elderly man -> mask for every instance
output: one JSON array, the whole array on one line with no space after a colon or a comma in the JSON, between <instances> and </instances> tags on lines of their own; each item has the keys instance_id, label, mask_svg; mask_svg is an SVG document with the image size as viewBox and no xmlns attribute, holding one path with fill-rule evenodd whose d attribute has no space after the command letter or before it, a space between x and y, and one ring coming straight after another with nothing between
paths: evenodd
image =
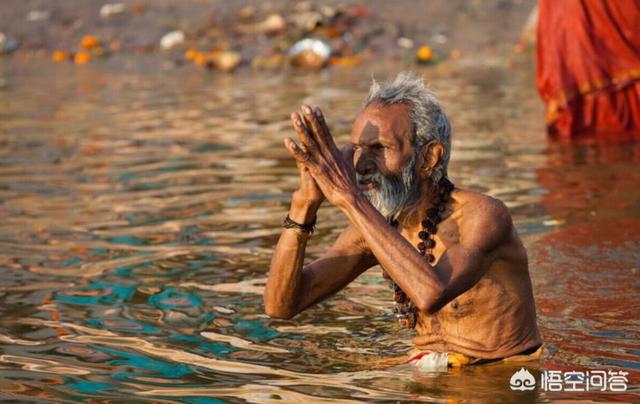
<instances>
[{"instance_id":1,"label":"elderly man","mask_svg":"<svg viewBox=\"0 0 640 404\"><path fill-rule=\"evenodd\" d=\"M506 206L496 199L455 186L446 178L450 151L450 125L437 100L424 86L422 80L411 74L401 73L393 82L382 86L374 82L364 106L353 124L350 145L340 150L336 147L320 109L303 106L301 114L295 113L290 117L301 144L286 138L285 145L297 162L301 178L299 189L293 193L290 211L284 223L285 228L274 252L264 298L266 313L271 317L288 319L341 290L363 272L377 264L381 266L394 291L395 313L402 325L417 330L413 341L418 351L407 361L430 369L499 360L539 357L542 343L536 323L536 313L525 250L517 234ZM315 224L317 211L324 198L343 211L350 223L322 257L304 266L305 248Z\"/></svg>"}]
</instances>

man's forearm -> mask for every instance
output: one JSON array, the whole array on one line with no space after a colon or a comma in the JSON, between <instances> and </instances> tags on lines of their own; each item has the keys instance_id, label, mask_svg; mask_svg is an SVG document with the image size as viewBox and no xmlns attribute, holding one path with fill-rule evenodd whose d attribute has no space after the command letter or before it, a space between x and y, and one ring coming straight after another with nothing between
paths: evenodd
<instances>
[{"instance_id":1,"label":"man's forearm","mask_svg":"<svg viewBox=\"0 0 640 404\"><path fill-rule=\"evenodd\" d=\"M309 235L296 229L285 229L282 233L275 249L271 263L269 276L264 294L265 311L270 317L289 318L296 314L300 309L300 295L302 287L302 270L304 263L306 245ZM310 223L315 219L319 204L302 200L294 193L289 213L289 217L294 221L300 223Z\"/></svg>"},{"instance_id":2,"label":"man's forearm","mask_svg":"<svg viewBox=\"0 0 640 404\"><path fill-rule=\"evenodd\" d=\"M442 282L438 277L432 267L404 237L384 219L382 215L362 196L358 194L343 210L353 225L357 228L379 263L411 299L418 308L424 311L428 311L442 295L444 287Z\"/></svg>"}]
</instances>

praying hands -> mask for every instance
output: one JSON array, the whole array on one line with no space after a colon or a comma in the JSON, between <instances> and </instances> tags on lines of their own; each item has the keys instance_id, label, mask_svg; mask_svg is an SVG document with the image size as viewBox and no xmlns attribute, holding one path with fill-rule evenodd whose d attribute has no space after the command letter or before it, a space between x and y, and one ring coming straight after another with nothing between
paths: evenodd
<instances>
[{"instance_id":1,"label":"praying hands","mask_svg":"<svg viewBox=\"0 0 640 404\"><path fill-rule=\"evenodd\" d=\"M309 173L317 185L321 193L333 204L339 207L343 207L359 193L353 166L353 148L350 144L339 151L331 135L323 115L318 107L312 109L309 105L302 105L303 114L293 113L291 117L294 128L300 138L300 145L290 138L285 138L285 145L304 171Z\"/></svg>"}]
</instances>

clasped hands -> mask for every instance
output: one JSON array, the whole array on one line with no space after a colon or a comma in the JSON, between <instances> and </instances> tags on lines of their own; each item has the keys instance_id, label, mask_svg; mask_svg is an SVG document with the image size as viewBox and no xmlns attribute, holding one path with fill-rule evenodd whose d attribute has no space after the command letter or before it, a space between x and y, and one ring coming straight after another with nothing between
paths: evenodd
<instances>
[{"instance_id":1,"label":"clasped hands","mask_svg":"<svg viewBox=\"0 0 640 404\"><path fill-rule=\"evenodd\" d=\"M292 138L286 138L284 142L286 147L296 160L304 178L305 172L309 173L324 196L329 202L340 208L346 208L360 192L357 185L353 163L354 147L349 145L340 150L336 145L331 135L321 110L317 107L313 108L307 105L302 105L303 114L295 112L291 114L292 123L300 141L299 146Z\"/></svg>"}]
</instances>

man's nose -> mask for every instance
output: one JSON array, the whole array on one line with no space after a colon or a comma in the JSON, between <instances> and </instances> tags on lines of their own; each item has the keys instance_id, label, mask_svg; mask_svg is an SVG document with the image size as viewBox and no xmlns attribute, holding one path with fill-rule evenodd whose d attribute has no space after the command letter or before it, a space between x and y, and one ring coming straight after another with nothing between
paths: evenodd
<instances>
[{"instance_id":1,"label":"man's nose","mask_svg":"<svg viewBox=\"0 0 640 404\"><path fill-rule=\"evenodd\" d=\"M371 174L376 170L371 160L367 157L365 153L357 153L355 157L356 162L355 163L355 169L357 174L362 175L366 175Z\"/></svg>"}]
</instances>

